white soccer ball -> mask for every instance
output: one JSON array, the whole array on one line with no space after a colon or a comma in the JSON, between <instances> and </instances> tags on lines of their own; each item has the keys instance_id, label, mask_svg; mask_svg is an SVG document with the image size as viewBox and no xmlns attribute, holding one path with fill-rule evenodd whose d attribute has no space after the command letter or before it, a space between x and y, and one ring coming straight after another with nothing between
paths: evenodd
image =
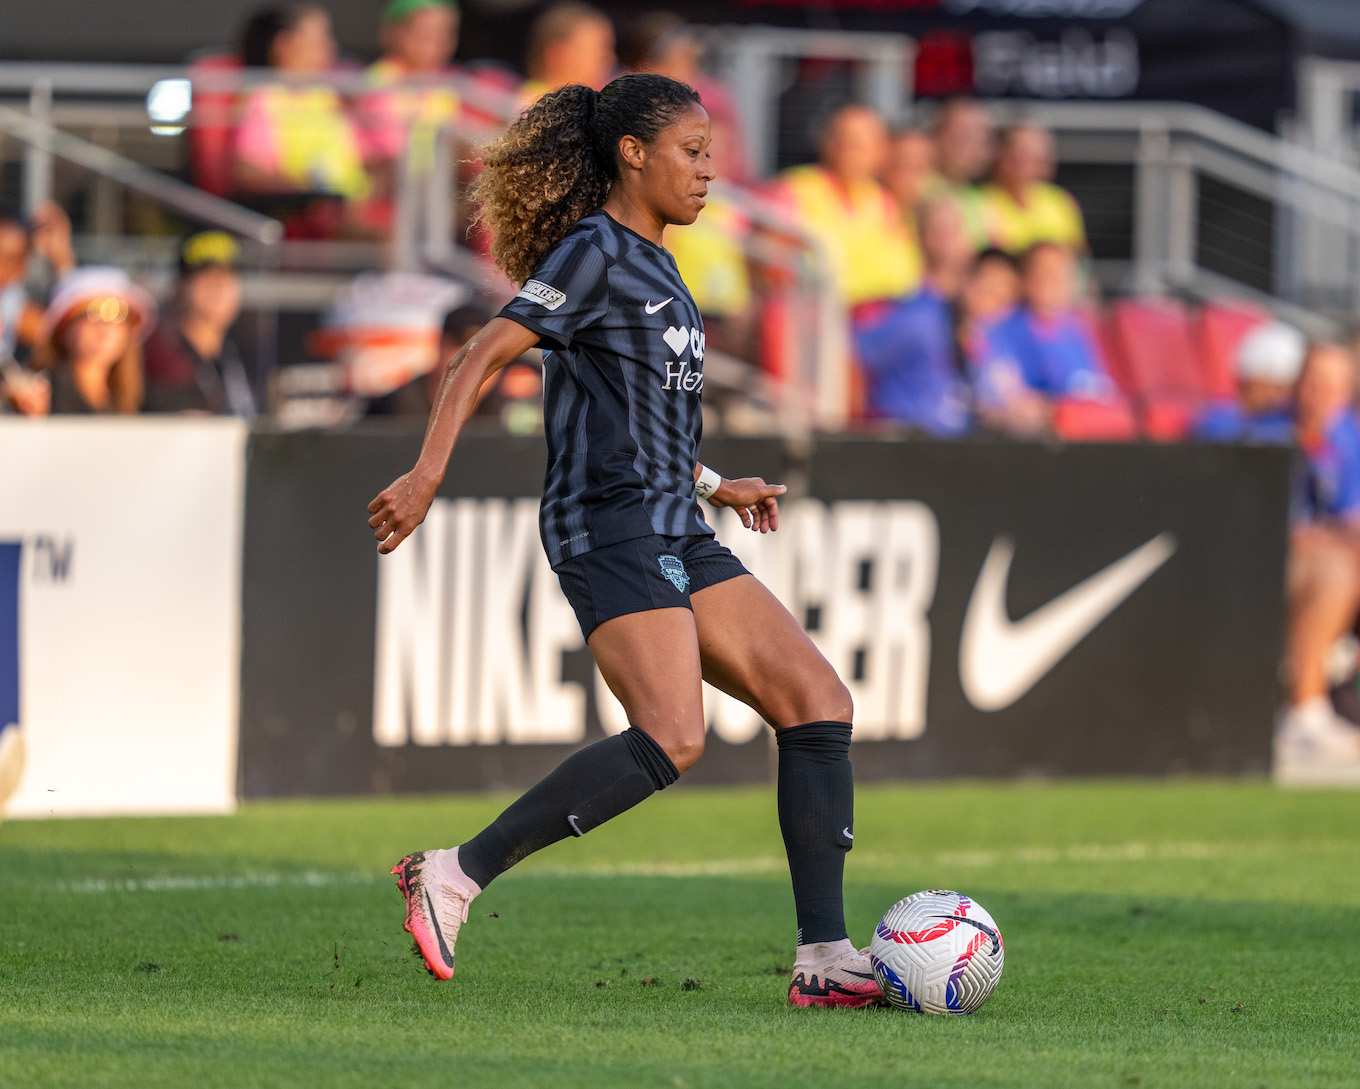
<instances>
[{"instance_id":1,"label":"white soccer ball","mask_svg":"<svg viewBox=\"0 0 1360 1089\"><path fill-rule=\"evenodd\" d=\"M940 1014L968 1014L977 1010L992 995L1002 973L1005 949L999 930L989 913L969 898L953 891L927 890L904 898L887 911L878 925L870 946L870 960L883 994L890 1004L902 1010Z\"/></svg>"}]
</instances>

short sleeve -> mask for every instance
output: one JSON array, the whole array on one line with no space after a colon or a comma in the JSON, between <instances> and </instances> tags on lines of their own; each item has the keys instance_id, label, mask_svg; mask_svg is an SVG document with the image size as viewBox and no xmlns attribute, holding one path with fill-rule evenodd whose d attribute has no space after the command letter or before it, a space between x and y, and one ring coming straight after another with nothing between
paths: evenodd
<instances>
[{"instance_id":1,"label":"short sleeve","mask_svg":"<svg viewBox=\"0 0 1360 1089\"><path fill-rule=\"evenodd\" d=\"M1340 462L1336 489L1327 513L1338 519L1352 523L1360 519L1360 428L1353 419L1348 419L1338 438Z\"/></svg>"},{"instance_id":2,"label":"short sleeve","mask_svg":"<svg viewBox=\"0 0 1360 1089\"><path fill-rule=\"evenodd\" d=\"M517 295L500 311L500 315L521 324L540 336L540 347L559 350L567 348L581 331L603 318L608 308L607 262L600 248L586 238L568 238L550 250Z\"/></svg>"}]
</instances>

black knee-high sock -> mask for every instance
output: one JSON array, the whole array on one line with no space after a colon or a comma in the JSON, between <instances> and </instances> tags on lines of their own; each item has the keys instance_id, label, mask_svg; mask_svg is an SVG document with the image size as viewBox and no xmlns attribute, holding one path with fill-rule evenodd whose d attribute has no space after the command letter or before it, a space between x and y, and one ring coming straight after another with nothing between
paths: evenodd
<instances>
[{"instance_id":1,"label":"black knee-high sock","mask_svg":"<svg viewBox=\"0 0 1360 1089\"><path fill-rule=\"evenodd\" d=\"M777 731L778 757L777 802L779 819L792 878L800 945L841 940L846 937L842 887L846 851L853 846L853 775L849 752L852 729L849 723L829 722L810 723Z\"/></svg>"},{"instance_id":2,"label":"black knee-high sock","mask_svg":"<svg viewBox=\"0 0 1360 1089\"><path fill-rule=\"evenodd\" d=\"M612 736L576 752L512 804L491 825L459 848L458 862L466 874L484 889L494 878L535 851L574 834L580 836L620 814L677 780L679 773L662 747L644 731L632 726L619 735Z\"/></svg>"}]
</instances>

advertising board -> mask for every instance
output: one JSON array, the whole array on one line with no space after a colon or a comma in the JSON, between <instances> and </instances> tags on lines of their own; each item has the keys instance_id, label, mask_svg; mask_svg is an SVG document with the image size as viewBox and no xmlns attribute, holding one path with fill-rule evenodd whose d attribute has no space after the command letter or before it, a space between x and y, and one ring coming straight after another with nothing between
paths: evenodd
<instances>
[{"instance_id":1,"label":"advertising board","mask_svg":"<svg viewBox=\"0 0 1360 1089\"><path fill-rule=\"evenodd\" d=\"M124 814L229 812L235 807L240 624L240 584L245 428L238 420L48 420L0 421L0 606L0 749L10 793L5 815L33 817Z\"/></svg>"},{"instance_id":2,"label":"advertising board","mask_svg":"<svg viewBox=\"0 0 1360 1089\"><path fill-rule=\"evenodd\" d=\"M1275 449L1192 446L1071 446L824 439L801 451L771 439L706 442L703 457L728 475L756 474L792 483L778 534L759 537L741 529L731 512L709 512L720 536L790 608L850 686L856 702L856 764L858 777L1265 772L1269 762L1271 717L1277 703L1289 452ZM252 438L246 540L241 784L244 796L511 788L532 782L578 745L628 725L596 672L537 540L537 506L544 454L540 439L469 438L460 444L426 524L393 555L378 558L365 516L367 500L412 463L420 441L415 434L258 434ZM709 746L687 782L763 781L770 772L769 732L745 706L708 688Z\"/></svg>"}]
</instances>

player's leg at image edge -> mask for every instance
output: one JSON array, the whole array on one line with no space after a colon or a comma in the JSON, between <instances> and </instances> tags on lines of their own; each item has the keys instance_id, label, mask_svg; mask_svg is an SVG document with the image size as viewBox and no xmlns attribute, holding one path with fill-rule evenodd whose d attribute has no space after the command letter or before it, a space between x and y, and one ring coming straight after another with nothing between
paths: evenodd
<instances>
[{"instance_id":1,"label":"player's leg at image edge","mask_svg":"<svg viewBox=\"0 0 1360 1089\"><path fill-rule=\"evenodd\" d=\"M624 812L679 779L679 773L663 748L642 730L633 727L576 752L511 805L486 829L456 849L419 852L405 857L392 869L407 905L405 929L412 934L417 949L430 972L445 981L454 975L454 948L459 929L467 920L470 904L494 878L530 854L570 836L580 836Z\"/></svg>"}]
</instances>

